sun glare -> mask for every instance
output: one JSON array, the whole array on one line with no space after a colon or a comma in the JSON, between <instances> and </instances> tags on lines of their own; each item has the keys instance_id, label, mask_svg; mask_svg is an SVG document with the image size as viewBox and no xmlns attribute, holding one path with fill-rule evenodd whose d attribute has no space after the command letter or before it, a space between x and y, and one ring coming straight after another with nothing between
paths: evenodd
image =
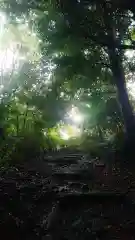
<instances>
[{"instance_id":1,"label":"sun glare","mask_svg":"<svg viewBox=\"0 0 135 240\"><path fill-rule=\"evenodd\" d=\"M134 75L132 73L132 72L125 76L126 78L126 86L129 94L134 100L135 98L135 84ZM135 50L127 50L125 53L125 55L129 61L132 61L130 62L134 61L135 55Z\"/></svg>"},{"instance_id":2,"label":"sun glare","mask_svg":"<svg viewBox=\"0 0 135 240\"><path fill-rule=\"evenodd\" d=\"M6 33L8 33L7 29L8 21L6 14L0 12L0 75L2 75L8 72L11 72L13 68L17 67L16 66L16 62L18 55L15 43L10 42L10 39L7 40L7 37L9 38L9 36L8 36L4 39L4 35L5 37Z\"/></svg>"},{"instance_id":3,"label":"sun glare","mask_svg":"<svg viewBox=\"0 0 135 240\"><path fill-rule=\"evenodd\" d=\"M4 73L11 72L13 68L14 70L16 67L18 54L16 50L12 45L10 48L2 50L1 48L0 51L0 75L3 75Z\"/></svg>"},{"instance_id":4,"label":"sun glare","mask_svg":"<svg viewBox=\"0 0 135 240\"><path fill-rule=\"evenodd\" d=\"M7 24L7 18L5 14L1 12L0 13L0 36L2 34L6 24Z\"/></svg>"},{"instance_id":5,"label":"sun glare","mask_svg":"<svg viewBox=\"0 0 135 240\"><path fill-rule=\"evenodd\" d=\"M40 58L39 47L38 49L39 44L39 40L36 35L36 34L33 30L29 28L29 24L28 23L29 19L24 19L24 21L21 20L21 16L20 18L16 18L16 23L18 24L14 25L10 24L9 20L8 15L2 12L0 12L0 76L4 76L4 75L9 73L10 74L14 70L16 71L26 60L31 62L38 61Z\"/></svg>"},{"instance_id":6,"label":"sun glare","mask_svg":"<svg viewBox=\"0 0 135 240\"><path fill-rule=\"evenodd\" d=\"M64 140L69 140L71 137L66 130L60 129L59 131L60 137Z\"/></svg>"},{"instance_id":7,"label":"sun glare","mask_svg":"<svg viewBox=\"0 0 135 240\"><path fill-rule=\"evenodd\" d=\"M65 126L61 127L59 131L60 137L64 140L68 140L72 138L77 138L81 136L83 127L84 119L84 117L80 112L78 108L72 105L70 109L67 112L67 113L64 118Z\"/></svg>"},{"instance_id":8,"label":"sun glare","mask_svg":"<svg viewBox=\"0 0 135 240\"><path fill-rule=\"evenodd\" d=\"M128 50L125 52L125 56L129 59L132 59L135 55L135 51L133 50Z\"/></svg>"},{"instance_id":9,"label":"sun glare","mask_svg":"<svg viewBox=\"0 0 135 240\"><path fill-rule=\"evenodd\" d=\"M73 125L66 125L62 127L59 129L59 131L60 137L64 140L68 140L72 138L77 138L81 136L82 132L82 130L80 128Z\"/></svg>"},{"instance_id":10,"label":"sun glare","mask_svg":"<svg viewBox=\"0 0 135 240\"><path fill-rule=\"evenodd\" d=\"M73 106L72 106L71 110L67 113L67 117L75 124L77 125L83 123L84 119L82 114L80 113L78 108Z\"/></svg>"},{"instance_id":11,"label":"sun glare","mask_svg":"<svg viewBox=\"0 0 135 240\"><path fill-rule=\"evenodd\" d=\"M127 88L130 95L135 99L135 82L130 82L130 80L127 84Z\"/></svg>"}]
</instances>

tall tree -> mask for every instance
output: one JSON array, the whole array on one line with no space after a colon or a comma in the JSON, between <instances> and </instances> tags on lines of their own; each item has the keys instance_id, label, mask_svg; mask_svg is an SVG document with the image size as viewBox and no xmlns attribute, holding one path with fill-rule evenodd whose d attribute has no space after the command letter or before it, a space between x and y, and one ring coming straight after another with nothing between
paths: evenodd
<instances>
[{"instance_id":1,"label":"tall tree","mask_svg":"<svg viewBox=\"0 0 135 240\"><path fill-rule=\"evenodd\" d=\"M111 80L111 73L112 75L112 79L117 88L118 97L124 119L126 132L129 138L133 135L135 127L135 123L133 111L129 101L126 87L124 70L122 62L123 62L124 51L127 49L131 49L135 48L130 32L130 26L133 18L131 12L134 14L134 9L132 1L127 2L125 1L117 3L117 1L97 0L88 1L88 0L58 1L54 0L50 1L34 1L33 5L30 1L24 2L19 2L12 0L9 5L17 12L26 12L35 11L38 16L38 28L43 40L43 52L50 57L57 66L56 71L59 81L64 79L73 80L73 76L78 78L77 83L79 85L79 76L83 85L91 87L91 82L96 81L99 77L100 79L104 68L109 72ZM130 40L129 44L125 43Z\"/></svg>"},{"instance_id":2,"label":"tall tree","mask_svg":"<svg viewBox=\"0 0 135 240\"><path fill-rule=\"evenodd\" d=\"M95 1L97 0L91 2L87 1L73 1L72 3L69 1L64 2L60 0L56 9L62 13L64 17L68 33L67 40L65 37L65 48L68 43L68 38L72 37L82 41L84 46L90 49L95 48L103 48L108 55L110 66L113 76L113 80L117 87L118 96L125 123L125 128L128 136L132 136L135 128L135 121L133 111L131 106L129 100L126 87L125 78L122 62L123 58L123 50L134 47L132 43L128 46L124 44L124 38L128 39L127 38L128 27L129 27L131 21L128 12L122 9L118 6L111 3L114 1ZM103 56L99 53L99 62L102 64L100 60ZM56 23L56 29L57 27L57 21ZM95 57L95 54L92 55ZM60 34L60 28L59 31Z\"/></svg>"}]
</instances>

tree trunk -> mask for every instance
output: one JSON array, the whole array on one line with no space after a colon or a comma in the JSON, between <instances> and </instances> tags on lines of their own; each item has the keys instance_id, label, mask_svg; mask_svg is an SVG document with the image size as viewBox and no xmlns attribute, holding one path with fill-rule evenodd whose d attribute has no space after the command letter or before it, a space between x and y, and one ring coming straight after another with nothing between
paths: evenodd
<instances>
[{"instance_id":1,"label":"tree trunk","mask_svg":"<svg viewBox=\"0 0 135 240\"><path fill-rule=\"evenodd\" d=\"M16 122L16 133L18 137L19 134L19 117L17 113Z\"/></svg>"},{"instance_id":2,"label":"tree trunk","mask_svg":"<svg viewBox=\"0 0 135 240\"><path fill-rule=\"evenodd\" d=\"M100 141L103 142L104 140L103 134L100 126L98 125L97 124L98 133Z\"/></svg>"},{"instance_id":3,"label":"tree trunk","mask_svg":"<svg viewBox=\"0 0 135 240\"><path fill-rule=\"evenodd\" d=\"M118 98L120 105L124 121L125 128L126 132L126 137L133 139L135 135L134 131L135 129L135 120L133 112L133 110L130 103L129 98L126 87L125 76L122 61L123 52L121 52L121 50L117 48L117 44L119 40L119 45L121 42L121 35L117 40L116 35L116 31L115 26L116 28L116 23L113 19L114 15L112 14L111 10L106 3L107 2L104 2L103 7L103 15L106 28L108 35L108 40L112 44L108 48L108 53L110 61L114 82L117 88L118 96Z\"/></svg>"},{"instance_id":4,"label":"tree trunk","mask_svg":"<svg viewBox=\"0 0 135 240\"><path fill-rule=\"evenodd\" d=\"M134 115L133 110L130 103L129 98L126 87L125 78L124 72L121 59L118 53L117 54L117 49L116 49L112 47L112 49L109 49L109 59L110 57L111 68L116 86L117 87L119 103L120 103L121 109L123 115L125 127L126 133L128 138L131 137L133 137L135 128L135 119Z\"/></svg>"},{"instance_id":5,"label":"tree trunk","mask_svg":"<svg viewBox=\"0 0 135 240\"><path fill-rule=\"evenodd\" d=\"M26 123L28 112L28 103L27 106L26 111L24 115L23 130L26 130Z\"/></svg>"}]
</instances>

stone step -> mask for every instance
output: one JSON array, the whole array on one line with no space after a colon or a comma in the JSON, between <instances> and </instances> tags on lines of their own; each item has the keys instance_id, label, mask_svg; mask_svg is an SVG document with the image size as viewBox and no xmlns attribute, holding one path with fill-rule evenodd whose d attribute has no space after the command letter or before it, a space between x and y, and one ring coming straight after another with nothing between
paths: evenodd
<instances>
[{"instance_id":1,"label":"stone step","mask_svg":"<svg viewBox=\"0 0 135 240\"><path fill-rule=\"evenodd\" d=\"M55 159L53 158L57 159L65 157L64 158L66 157L67 158L75 158L80 157L80 158L84 157L84 154L80 154L79 152L79 154L75 153L70 154L72 153L64 154L62 154L56 153L56 155L50 155L46 156L46 159L53 159L51 158Z\"/></svg>"},{"instance_id":2,"label":"stone step","mask_svg":"<svg viewBox=\"0 0 135 240\"><path fill-rule=\"evenodd\" d=\"M53 177L57 179L62 181L63 182L65 180L69 180L73 181L71 180L82 181L89 180L89 181L93 179L93 175L92 177L91 174L87 175L89 174L84 175L86 174L74 173L75 172L71 173L65 173L57 172L59 173L55 172L57 173L53 173Z\"/></svg>"},{"instance_id":3,"label":"stone step","mask_svg":"<svg viewBox=\"0 0 135 240\"><path fill-rule=\"evenodd\" d=\"M50 163L55 164L64 164L62 165L67 164L69 165L75 163L73 164L77 164L78 163L78 159L71 159L67 158L69 159L61 158L63 159L56 159L58 160L54 159L50 160L45 160L45 162L49 163L47 164L52 164Z\"/></svg>"}]
</instances>

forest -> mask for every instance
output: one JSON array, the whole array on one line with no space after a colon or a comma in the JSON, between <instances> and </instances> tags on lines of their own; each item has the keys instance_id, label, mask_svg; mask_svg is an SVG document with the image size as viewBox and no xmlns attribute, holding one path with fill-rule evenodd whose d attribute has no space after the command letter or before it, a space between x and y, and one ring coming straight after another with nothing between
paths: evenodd
<instances>
[{"instance_id":1,"label":"forest","mask_svg":"<svg viewBox=\"0 0 135 240\"><path fill-rule=\"evenodd\" d=\"M11 0L0 0L0 7L0 229L3 239L39 239L44 240L79 239L131 239L135 239L135 222L134 218L135 190L135 160L135 78L135 4L133 0Z\"/></svg>"}]
</instances>

